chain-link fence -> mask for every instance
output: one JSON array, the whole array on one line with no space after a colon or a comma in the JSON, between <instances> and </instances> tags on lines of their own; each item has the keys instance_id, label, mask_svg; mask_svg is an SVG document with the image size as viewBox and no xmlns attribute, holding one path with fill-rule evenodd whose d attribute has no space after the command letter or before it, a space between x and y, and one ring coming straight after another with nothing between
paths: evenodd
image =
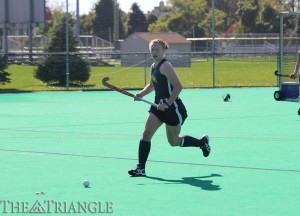
<instances>
[{"instance_id":1,"label":"chain-link fence","mask_svg":"<svg viewBox=\"0 0 300 216\"><path fill-rule=\"evenodd\" d=\"M110 77L111 81L123 88L138 89L142 88L149 82L150 74L150 67L152 60L149 53L90 53L81 53L69 53L68 56L63 53L43 53L28 55L30 54L8 54L8 67L4 70L10 73L11 82L0 86L0 91L38 91L61 90L91 90L104 89L101 80L105 77ZM228 53L192 52L190 53L173 53L166 56L175 67L175 69L182 83L185 88L228 87L273 86L277 86L277 80L274 75L274 71L277 67L277 52L263 53ZM69 68L69 75L70 81L69 85L53 81L46 82L37 78L38 69L44 68L40 60L52 56L51 66L58 66L64 70L58 76L66 77L67 63ZM72 58L73 55L81 58L90 64L89 79L84 82L76 81L72 81L73 76L80 74L80 70L77 65L78 58ZM177 68L178 62L183 63ZM50 69L47 73L54 73Z\"/></svg>"}]
</instances>

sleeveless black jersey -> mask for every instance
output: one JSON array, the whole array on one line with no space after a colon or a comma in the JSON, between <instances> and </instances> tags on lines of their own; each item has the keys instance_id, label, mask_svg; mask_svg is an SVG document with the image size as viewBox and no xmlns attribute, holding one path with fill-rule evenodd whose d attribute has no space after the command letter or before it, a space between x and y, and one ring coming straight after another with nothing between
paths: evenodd
<instances>
[{"instance_id":1,"label":"sleeveless black jersey","mask_svg":"<svg viewBox=\"0 0 300 216\"><path fill-rule=\"evenodd\" d=\"M184 105L179 97L177 97L173 103L167 110L163 111L157 110L157 108L153 106L151 106L149 112L153 113L155 116L163 122L169 125L174 126L178 126L182 125L187 117L187 112ZM156 66L152 63L151 70L151 79L154 87L155 93L155 103L158 103L157 104L166 102L170 97L171 93L172 95L173 87L172 85L169 81L166 76L162 75L160 71L160 66L166 61L168 61L166 59L162 59L162 61Z\"/></svg>"},{"instance_id":2,"label":"sleeveless black jersey","mask_svg":"<svg viewBox=\"0 0 300 216\"><path fill-rule=\"evenodd\" d=\"M159 103L162 98L164 100L169 98L173 89L173 87L169 81L168 81L167 77L161 74L160 70L160 66L166 61L167 61L166 59L162 59L160 63L159 64L155 66L154 62L151 67L151 77L155 91L155 102L158 103Z\"/></svg>"}]
</instances>

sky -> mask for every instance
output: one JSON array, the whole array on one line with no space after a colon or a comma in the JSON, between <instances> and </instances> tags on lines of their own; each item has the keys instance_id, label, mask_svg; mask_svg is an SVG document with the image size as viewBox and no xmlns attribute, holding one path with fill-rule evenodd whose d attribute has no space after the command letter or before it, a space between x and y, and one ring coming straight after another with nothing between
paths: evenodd
<instances>
[{"instance_id":1,"label":"sky","mask_svg":"<svg viewBox=\"0 0 300 216\"><path fill-rule=\"evenodd\" d=\"M154 7L159 6L160 1L163 1L161 0L117 0L121 9L126 13L130 12L131 7L133 3L137 3L142 11L145 13L154 9ZM79 0L80 8L80 14L88 14L88 12L92 9L96 2L101 1L99 0ZM50 7L55 6L61 5L65 5L67 0L47 0L47 1L50 5ZM76 9L76 0L68 0L69 4L69 11L75 11ZM163 0L164 2L166 5L166 0Z\"/></svg>"}]
</instances>

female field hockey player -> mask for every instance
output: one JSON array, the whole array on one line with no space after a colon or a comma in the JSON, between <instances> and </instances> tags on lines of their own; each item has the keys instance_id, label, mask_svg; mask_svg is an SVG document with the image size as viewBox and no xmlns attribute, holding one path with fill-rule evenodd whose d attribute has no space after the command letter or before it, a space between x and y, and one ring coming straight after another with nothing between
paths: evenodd
<instances>
[{"instance_id":1,"label":"female field hockey player","mask_svg":"<svg viewBox=\"0 0 300 216\"><path fill-rule=\"evenodd\" d=\"M138 156L138 163L135 167L127 172L132 176L146 176L145 168L151 146L151 139L159 127L163 124L165 124L167 137L168 141L171 146L190 147L195 147L201 149L205 158L210 154L209 138L206 134L199 139L187 135L185 136L180 136L181 127L187 117L187 113L184 105L179 97L178 97L182 89L181 83L170 62L165 59L165 54L169 47L165 41L158 39L154 39L149 44L150 53L154 62L151 67L151 79L148 85L145 86L144 89L135 95L135 100L139 100L151 92L155 90L155 103L158 104L158 107L151 106L142 137L139 143Z\"/></svg>"}]
</instances>

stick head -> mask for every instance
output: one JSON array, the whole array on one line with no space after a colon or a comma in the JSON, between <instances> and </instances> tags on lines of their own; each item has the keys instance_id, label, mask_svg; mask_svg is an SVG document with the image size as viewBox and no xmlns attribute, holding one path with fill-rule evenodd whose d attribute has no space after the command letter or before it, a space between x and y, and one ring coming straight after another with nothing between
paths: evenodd
<instances>
[{"instance_id":1,"label":"stick head","mask_svg":"<svg viewBox=\"0 0 300 216\"><path fill-rule=\"evenodd\" d=\"M111 78L107 77L104 77L102 81L103 85L104 84Z\"/></svg>"}]
</instances>

